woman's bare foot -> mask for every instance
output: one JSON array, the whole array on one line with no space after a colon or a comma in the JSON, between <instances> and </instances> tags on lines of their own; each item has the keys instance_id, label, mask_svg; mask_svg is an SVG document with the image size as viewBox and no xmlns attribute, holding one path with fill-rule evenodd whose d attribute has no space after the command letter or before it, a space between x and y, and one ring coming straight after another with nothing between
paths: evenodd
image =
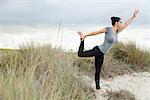
<instances>
[{"instance_id":1,"label":"woman's bare foot","mask_svg":"<svg viewBox=\"0 0 150 100\"><path fill-rule=\"evenodd\" d=\"M103 88L99 89L96 89L95 92L99 94L103 94L108 92L108 90L104 88L102 89Z\"/></svg>"},{"instance_id":2,"label":"woman's bare foot","mask_svg":"<svg viewBox=\"0 0 150 100\"><path fill-rule=\"evenodd\" d=\"M84 38L83 33L79 31L80 32L76 32L80 35L80 39L83 40L84 40Z\"/></svg>"}]
</instances>

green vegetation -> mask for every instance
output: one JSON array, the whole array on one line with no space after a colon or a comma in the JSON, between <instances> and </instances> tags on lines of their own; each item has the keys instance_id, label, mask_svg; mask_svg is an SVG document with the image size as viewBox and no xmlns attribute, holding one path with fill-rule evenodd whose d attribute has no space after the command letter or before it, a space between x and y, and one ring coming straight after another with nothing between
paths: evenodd
<instances>
[{"instance_id":1,"label":"green vegetation","mask_svg":"<svg viewBox=\"0 0 150 100\"><path fill-rule=\"evenodd\" d=\"M137 66L145 66L149 65L150 59L150 52L147 51L149 50L143 50L139 49L135 43L130 41L129 42L125 44L126 43L119 43L115 46L114 47L112 50L113 56L113 58L126 63L129 64Z\"/></svg>"},{"instance_id":2,"label":"green vegetation","mask_svg":"<svg viewBox=\"0 0 150 100\"><path fill-rule=\"evenodd\" d=\"M126 43L119 43L115 46L113 48L110 53L111 53L113 59L117 60L117 63L118 61L121 66L127 65L125 66L132 72L150 72L150 67L149 69L150 63L150 49L141 49L133 42L130 41Z\"/></svg>"},{"instance_id":3,"label":"green vegetation","mask_svg":"<svg viewBox=\"0 0 150 100\"><path fill-rule=\"evenodd\" d=\"M92 96L89 95L89 91L85 91L85 87L81 83L75 76L79 74L78 73L77 67L73 67L73 55L71 54L69 55L64 52L59 48L53 48L52 50L51 46L47 45L40 47L34 47L33 45L30 45L26 46L20 47L20 50L1 50L0 53L0 98L2 98L2 100L87 100L91 100Z\"/></svg>"}]
</instances>

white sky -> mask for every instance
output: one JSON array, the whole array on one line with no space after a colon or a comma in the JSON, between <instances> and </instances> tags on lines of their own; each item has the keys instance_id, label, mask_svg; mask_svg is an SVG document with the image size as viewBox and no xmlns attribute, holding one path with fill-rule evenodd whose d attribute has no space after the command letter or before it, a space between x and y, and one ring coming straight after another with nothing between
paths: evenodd
<instances>
[{"instance_id":1,"label":"white sky","mask_svg":"<svg viewBox=\"0 0 150 100\"><path fill-rule=\"evenodd\" d=\"M111 16L118 16L122 18L123 22L129 18L132 15L135 8L139 8L140 12L137 18L123 33L127 33L131 32L135 33L133 35L134 39L132 37L131 39L136 41L140 41L148 43L150 42L149 30L150 26L150 8L148 4L150 4L150 0L0 0L0 35L1 33L0 42L0 48L17 48L17 45L27 41L34 41L38 43L51 43L55 45L57 41L58 43L56 44L60 44L64 47L71 49L77 49L79 44L78 37L75 33L80 30L84 32L93 31L106 26L111 26L110 19ZM87 48L91 48L98 42L102 42L104 36L96 36L97 40L95 41L96 38L90 37L87 41ZM130 34L126 35L122 34L124 35L120 35L120 40L131 37ZM142 33L146 34L144 36L140 34L138 40L134 36L137 33ZM58 27L61 20L62 22L61 29L58 35ZM99 39L100 37L100 41L98 41Z\"/></svg>"}]
</instances>

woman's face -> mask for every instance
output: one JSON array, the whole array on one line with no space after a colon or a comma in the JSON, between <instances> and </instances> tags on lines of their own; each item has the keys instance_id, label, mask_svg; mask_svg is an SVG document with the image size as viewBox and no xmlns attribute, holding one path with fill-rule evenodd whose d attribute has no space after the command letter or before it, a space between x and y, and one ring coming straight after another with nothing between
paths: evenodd
<instances>
[{"instance_id":1,"label":"woman's face","mask_svg":"<svg viewBox=\"0 0 150 100\"><path fill-rule=\"evenodd\" d=\"M120 19L117 23L116 21L116 25L120 30L122 27L122 21Z\"/></svg>"}]
</instances>

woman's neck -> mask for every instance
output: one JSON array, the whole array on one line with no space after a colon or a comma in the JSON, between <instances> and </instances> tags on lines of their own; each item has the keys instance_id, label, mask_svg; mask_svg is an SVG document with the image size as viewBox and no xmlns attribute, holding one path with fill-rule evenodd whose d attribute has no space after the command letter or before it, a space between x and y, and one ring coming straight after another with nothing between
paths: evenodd
<instances>
[{"instance_id":1,"label":"woman's neck","mask_svg":"<svg viewBox=\"0 0 150 100\"><path fill-rule=\"evenodd\" d=\"M113 32L116 32L119 28L117 26L113 26L112 28Z\"/></svg>"}]
</instances>

